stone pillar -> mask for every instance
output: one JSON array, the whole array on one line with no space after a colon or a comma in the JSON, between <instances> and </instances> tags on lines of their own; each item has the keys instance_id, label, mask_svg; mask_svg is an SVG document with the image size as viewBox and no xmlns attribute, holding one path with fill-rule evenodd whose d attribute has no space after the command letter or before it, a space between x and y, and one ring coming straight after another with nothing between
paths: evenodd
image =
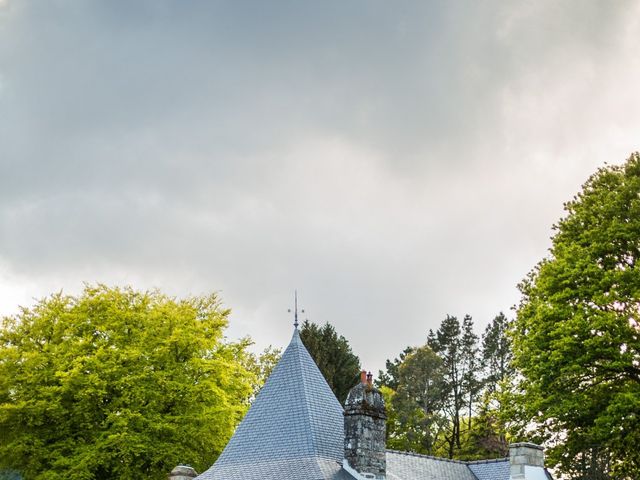
<instances>
[{"instance_id":1,"label":"stone pillar","mask_svg":"<svg viewBox=\"0 0 640 480\"><path fill-rule=\"evenodd\" d=\"M168 480L191 480L197 477L197 473L191 466L187 465L179 465L172 470L168 477Z\"/></svg>"},{"instance_id":2,"label":"stone pillar","mask_svg":"<svg viewBox=\"0 0 640 480\"><path fill-rule=\"evenodd\" d=\"M372 375L362 371L360 383L351 389L345 402L344 423L344 429L345 433L344 446L345 463L363 477L381 480L386 478L386 409L381 393L372 384Z\"/></svg>"},{"instance_id":3,"label":"stone pillar","mask_svg":"<svg viewBox=\"0 0 640 480\"><path fill-rule=\"evenodd\" d=\"M511 480L527 480L527 470L533 471L544 468L544 454L543 447L532 443L524 442L519 443L514 443L509 445L510 477ZM525 467L531 467L529 469Z\"/></svg>"}]
</instances>

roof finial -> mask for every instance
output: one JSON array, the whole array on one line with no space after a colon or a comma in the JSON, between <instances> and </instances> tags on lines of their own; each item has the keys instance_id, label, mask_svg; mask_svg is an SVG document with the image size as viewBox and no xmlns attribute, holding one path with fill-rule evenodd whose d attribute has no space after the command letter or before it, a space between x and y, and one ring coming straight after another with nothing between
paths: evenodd
<instances>
[{"instance_id":1,"label":"roof finial","mask_svg":"<svg viewBox=\"0 0 640 480\"><path fill-rule=\"evenodd\" d=\"M295 329L298 329L299 324L298 319L298 311L297 294L297 290L294 290L294 325ZM304 313L304 309L301 309L300 313ZM288 312L291 312L291 309L288 309Z\"/></svg>"}]
</instances>

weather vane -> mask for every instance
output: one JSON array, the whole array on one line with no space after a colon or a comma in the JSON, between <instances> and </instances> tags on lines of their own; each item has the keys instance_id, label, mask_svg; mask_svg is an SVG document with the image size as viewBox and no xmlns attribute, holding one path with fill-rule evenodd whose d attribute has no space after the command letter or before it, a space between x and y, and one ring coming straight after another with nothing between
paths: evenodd
<instances>
[{"instance_id":1,"label":"weather vane","mask_svg":"<svg viewBox=\"0 0 640 480\"><path fill-rule=\"evenodd\" d=\"M298 311L297 294L297 290L294 290L294 327L297 329L299 325L298 318ZM300 313L305 313L304 309L300 309ZM288 312L291 313L291 309L288 309Z\"/></svg>"}]
</instances>

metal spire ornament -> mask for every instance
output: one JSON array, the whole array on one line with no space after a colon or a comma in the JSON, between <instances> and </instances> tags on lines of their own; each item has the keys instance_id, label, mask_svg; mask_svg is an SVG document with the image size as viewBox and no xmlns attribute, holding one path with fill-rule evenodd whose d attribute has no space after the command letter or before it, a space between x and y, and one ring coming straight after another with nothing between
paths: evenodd
<instances>
[{"instance_id":1,"label":"metal spire ornament","mask_svg":"<svg viewBox=\"0 0 640 480\"><path fill-rule=\"evenodd\" d=\"M299 324L298 317L298 309L297 294L297 290L294 290L294 325L295 329L298 329ZM300 313L305 313L304 309L300 309ZM288 309L288 312L291 313L292 309Z\"/></svg>"}]
</instances>

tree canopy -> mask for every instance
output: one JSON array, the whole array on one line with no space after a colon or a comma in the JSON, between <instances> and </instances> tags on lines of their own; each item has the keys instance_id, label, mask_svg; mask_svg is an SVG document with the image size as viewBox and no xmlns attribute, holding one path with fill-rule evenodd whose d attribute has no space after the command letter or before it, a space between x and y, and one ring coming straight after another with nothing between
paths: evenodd
<instances>
[{"instance_id":1,"label":"tree canopy","mask_svg":"<svg viewBox=\"0 0 640 480\"><path fill-rule=\"evenodd\" d=\"M348 342L342 335L338 335L334 327L329 322L321 326L307 320L301 325L300 336L302 341L322 373L327 382L339 401L343 404L350 389L358 382L360 370L360 360L352 351Z\"/></svg>"},{"instance_id":2,"label":"tree canopy","mask_svg":"<svg viewBox=\"0 0 640 480\"><path fill-rule=\"evenodd\" d=\"M498 382L505 379L510 372L510 345L506 338L507 318L501 313L488 326L482 338L482 349L478 337L474 332L472 316L466 315L461 323L456 317L447 315L435 332L430 329L424 346L405 348L398 358L386 362L386 371L380 371L377 383L384 395L387 406L387 444L392 448L468 460L504 456L507 448L504 427L499 412L501 405L495 398Z\"/></svg>"},{"instance_id":3,"label":"tree canopy","mask_svg":"<svg viewBox=\"0 0 640 480\"><path fill-rule=\"evenodd\" d=\"M623 165L603 167L590 177L576 196L564 206L566 214L555 226L550 255L541 261L520 285L522 295L513 332L515 365L523 377L515 396L519 400L524 416L533 419L537 438L556 446L549 451L549 460L577 478L587 469L609 464L615 478L639 478L640 472L640 306L640 154L634 153Z\"/></svg>"},{"instance_id":4,"label":"tree canopy","mask_svg":"<svg viewBox=\"0 0 640 480\"><path fill-rule=\"evenodd\" d=\"M200 471L210 466L225 445L246 410L255 380L246 367L246 340L236 343L225 342L223 336L228 314L215 295L176 300L155 292L137 292L130 288L111 288L99 285L86 287L79 297L57 294L39 301L33 308L23 308L20 314L3 320L0 338L0 468L19 470L25 478L54 480L59 479L79 480L125 478L164 478L177 463L189 463Z\"/></svg>"}]
</instances>

